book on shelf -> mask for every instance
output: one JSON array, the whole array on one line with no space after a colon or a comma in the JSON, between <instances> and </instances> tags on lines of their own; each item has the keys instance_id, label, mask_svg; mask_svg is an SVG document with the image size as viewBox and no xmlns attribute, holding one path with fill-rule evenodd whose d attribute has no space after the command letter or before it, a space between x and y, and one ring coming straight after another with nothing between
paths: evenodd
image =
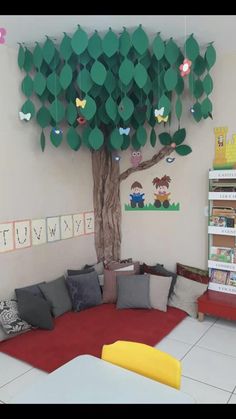
<instances>
[{"instance_id":1,"label":"book on shelf","mask_svg":"<svg viewBox=\"0 0 236 419\"><path fill-rule=\"evenodd\" d=\"M230 228L234 227L234 221L235 221L234 217L228 217L220 215L216 216L217 215L213 215L211 216L210 217L209 224L210 226L221 227L226 227Z\"/></svg>"},{"instance_id":2,"label":"book on shelf","mask_svg":"<svg viewBox=\"0 0 236 419\"><path fill-rule=\"evenodd\" d=\"M236 272L228 272L227 280L226 281L226 285L235 286L236 288Z\"/></svg>"},{"instance_id":3,"label":"book on shelf","mask_svg":"<svg viewBox=\"0 0 236 419\"><path fill-rule=\"evenodd\" d=\"M218 247L212 246L210 250L210 259L214 261L219 261L227 263L234 263L235 257L235 253L234 249L226 247Z\"/></svg>"},{"instance_id":4,"label":"book on shelf","mask_svg":"<svg viewBox=\"0 0 236 419\"><path fill-rule=\"evenodd\" d=\"M211 269L210 280L212 282L223 284L226 284L228 279L229 275L230 272L221 270L213 269Z\"/></svg>"}]
</instances>

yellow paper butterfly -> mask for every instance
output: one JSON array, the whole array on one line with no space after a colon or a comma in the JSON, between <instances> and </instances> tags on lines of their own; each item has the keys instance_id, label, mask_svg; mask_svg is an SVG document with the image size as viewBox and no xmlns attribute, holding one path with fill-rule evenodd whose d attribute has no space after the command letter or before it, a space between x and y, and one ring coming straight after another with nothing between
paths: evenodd
<instances>
[{"instance_id":1,"label":"yellow paper butterfly","mask_svg":"<svg viewBox=\"0 0 236 419\"><path fill-rule=\"evenodd\" d=\"M80 98L76 98L76 107L78 107L85 108L86 102L85 98L84 100L82 100L78 99Z\"/></svg>"},{"instance_id":2,"label":"yellow paper butterfly","mask_svg":"<svg viewBox=\"0 0 236 419\"><path fill-rule=\"evenodd\" d=\"M168 120L168 115L164 117L163 118L164 111L164 107L160 108L162 109L155 109L154 113L156 118L157 118L158 123L165 122L169 121Z\"/></svg>"}]
</instances>

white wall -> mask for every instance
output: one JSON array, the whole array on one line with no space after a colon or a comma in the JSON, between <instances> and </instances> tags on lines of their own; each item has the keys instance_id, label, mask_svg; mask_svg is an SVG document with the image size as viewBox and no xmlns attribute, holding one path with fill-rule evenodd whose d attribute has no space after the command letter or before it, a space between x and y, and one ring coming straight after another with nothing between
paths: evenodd
<instances>
[{"instance_id":1,"label":"white wall","mask_svg":"<svg viewBox=\"0 0 236 419\"><path fill-rule=\"evenodd\" d=\"M227 55L217 58L216 64L210 73L214 83L214 89L210 97L213 102L213 121L209 118L198 123L194 121L189 111L192 102L190 97L186 97L185 104L186 109L181 122L181 126L186 128L187 134L185 143L191 145L193 152L189 155L184 157L172 154L176 159L174 163L169 164L164 160L151 168L141 172L136 172L121 183L122 218L122 258L132 257L136 260L140 260L149 263L164 263L167 268L174 269L177 261L186 264L201 268L207 268L208 243L207 226L207 218L204 214L204 209L208 204L207 194L208 188L208 169L212 168L214 156L214 127L221 126L229 126L228 137L236 133L235 104L236 80L235 70L236 62L236 55ZM152 188L152 181L155 176L161 177L166 174L171 177L170 189L172 201L180 202L180 212L145 211L141 212L124 211L124 204L129 202L130 185L136 180L142 183L146 194L149 190L148 202L153 199L154 186ZM120 164L121 172L130 166L129 159L129 153L123 152ZM153 154L153 149L150 145L143 147L143 160L149 159ZM178 127L175 122L171 127L172 134ZM160 149L160 143L158 139L155 152ZM164 130L159 128L155 130L157 134Z\"/></svg>"},{"instance_id":2,"label":"white wall","mask_svg":"<svg viewBox=\"0 0 236 419\"><path fill-rule=\"evenodd\" d=\"M17 68L17 51L1 45L0 52L0 113L1 117L0 132L0 222L39 218L55 215L70 214L93 209L91 156L87 149L82 148L77 152L71 151L64 138L64 143L57 149L47 141L45 152L41 153L40 142L40 129L34 120L28 123L19 120L18 112L26 99L21 91L21 81L25 74ZM6 297L17 286L22 286L44 280L52 280L63 274L67 268L77 268L86 263L96 262L96 257L94 245L94 234L61 241L0 254L0 297Z\"/></svg>"}]
</instances>

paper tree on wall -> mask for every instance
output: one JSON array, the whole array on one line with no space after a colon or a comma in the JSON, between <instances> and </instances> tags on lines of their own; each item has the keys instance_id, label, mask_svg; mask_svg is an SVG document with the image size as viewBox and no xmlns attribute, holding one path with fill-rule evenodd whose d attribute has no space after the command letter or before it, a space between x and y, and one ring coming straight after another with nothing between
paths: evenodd
<instances>
[{"instance_id":1,"label":"paper tree on wall","mask_svg":"<svg viewBox=\"0 0 236 419\"><path fill-rule=\"evenodd\" d=\"M103 39L96 30L91 37L79 26L71 38L66 32L59 46L54 44L53 40L48 37L42 46L37 42L33 51L20 44L18 59L18 66L27 73L22 82L22 90L27 98L20 111L20 119L28 124L35 118L42 131L40 137L41 147L44 152L46 141L44 129L50 126L50 141L55 147L59 146L64 138L72 149L76 151L83 145L92 150L92 157L94 184L95 242L98 259L116 259L120 257L120 217L121 213L120 202L119 183L135 171L147 169L174 152L184 157L192 151L189 145L183 144L186 137L186 131L180 124L182 114L184 90L188 90L193 98L192 111L188 116L197 122L212 116L212 105L209 96L213 88L213 83L209 72L216 60L215 50L211 42L207 47L203 56L193 34L187 37L182 50L172 38L164 41L158 32L151 43L141 25L131 34L125 27L118 37L110 27ZM162 148L156 151L151 159L129 168L120 174L118 159L113 159L114 152L131 148L137 151L147 143L147 125L151 127L149 142L156 149L157 131ZM175 113L177 120L177 129L173 133L165 132L166 124L169 130ZM34 97L39 98L40 105L36 111ZM100 190L105 192L101 203Z\"/></svg>"}]
</instances>

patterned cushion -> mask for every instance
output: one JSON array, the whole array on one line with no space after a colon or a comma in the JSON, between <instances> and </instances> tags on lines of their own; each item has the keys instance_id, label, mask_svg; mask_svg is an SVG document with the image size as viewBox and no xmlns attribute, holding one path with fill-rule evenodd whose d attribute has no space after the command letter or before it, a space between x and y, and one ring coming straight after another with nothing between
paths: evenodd
<instances>
[{"instance_id":1,"label":"patterned cushion","mask_svg":"<svg viewBox=\"0 0 236 419\"><path fill-rule=\"evenodd\" d=\"M98 275L96 271L86 274L76 275L67 278L67 283L73 306L73 310L78 311L101 304L102 302L101 290L99 284Z\"/></svg>"},{"instance_id":2,"label":"patterned cushion","mask_svg":"<svg viewBox=\"0 0 236 419\"><path fill-rule=\"evenodd\" d=\"M21 319L20 319L18 311L17 304L16 300L7 300L3 301L0 301L0 323L1 323L4 330L7 334L11 334L20 332L31 328L31 327L28 323Z\"/></svg>"}]
</instances>

